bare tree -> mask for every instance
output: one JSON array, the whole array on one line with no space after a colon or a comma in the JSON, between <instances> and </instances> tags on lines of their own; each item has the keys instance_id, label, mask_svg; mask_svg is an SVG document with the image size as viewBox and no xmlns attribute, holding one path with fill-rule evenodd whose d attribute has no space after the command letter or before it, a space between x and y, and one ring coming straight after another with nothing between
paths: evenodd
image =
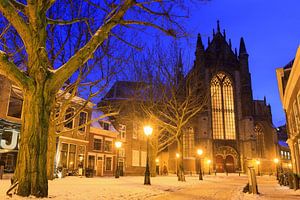
<instances>
[{"instance_id":1,"label":"bare tree","mask_svg":"<svg viewBox=\"0 0 300 200\"><path fill-rule=\"evenodd\" d=\"M94 3L89 0L68 1L62 0L35 0L28 1L0 0L0 8L2 25L1 32L1 38L8 39L12 37L18 47L18 51L11 51L12 44L2 45L0 53L0 73L17 84L23 90L24 98L20 146L15 174L16 179L19 183L17 194L23 196L33 195L37 197L46 197L48 193L48 183L46 169L47 142L48 144L50 122L51 118L50 113L54 110L56 94L63 86L84 64L89 62L100 46L106 42L109 37L115 37L126 42L122 37L118 36L119 31L131 28L137 29L141 26L148 26L159 30L169 35L176 36L175 28L179 27L174 20L173 5L182 1L144 1L126 0L118 2L113 0ZM74 43L83 28L91 34L83 40ZM64 58L64 62L54 60L58 56ZM55 53L49 55L49 50L55 47Z\"/></svg>"},{"instance_id":2,"label":"bare tree","mask_svg":"<svg viewBox=\"0 0 300 200\"><path fill-rule=\"evenodd\" d=\"M154 77L150 85L150 94L147 100L141 105L143 111L156 128L155 134L152 138L152 154L151 158L152 173L154 173L155 165L155 159L158 153L167 148L173 143L177 143L177 152L181 154L178 164L178 181L185 181L183 163L183 157L184 153L183 144L183 137L195 116L206 110L208 98L208 93L204 88L195 70L195 72L184 77L181 53L175 50L162 51L161 47L155 47L156 51L155 58L152 57L147 61L152 62L152 68L157 69L156 74L160 74Z\"/></svg>"}]
</instances>

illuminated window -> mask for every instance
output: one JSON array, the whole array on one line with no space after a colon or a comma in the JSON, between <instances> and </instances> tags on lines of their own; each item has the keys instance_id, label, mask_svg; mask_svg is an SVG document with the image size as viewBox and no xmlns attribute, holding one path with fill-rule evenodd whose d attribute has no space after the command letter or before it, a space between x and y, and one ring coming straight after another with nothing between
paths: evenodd
<instances>
[{"instance_id":1,"label":"illuminated window","mask_svg":"<svg viewBox=\"0 0 300 200\"><path fill-rule=\"evenodd\" d=\"M231 80L223 73L218 73L211 81L211 96L212 112L213 134L213 139L227 139L232 140L236 138L235 121L234 105L233 88Z\"/></svg>"},{"instance_id":2,"label":"illuminated window","mask_svg":"<svg viewBox=\"0 0 300 200\"><path fill-rule=\"evenodd\" d=\"M184 133L183 138L183 154L184 158L192 157L194 154L194 130L191 126L189 129L188 127L188 131Z\"/></svg>"}]
</instances>

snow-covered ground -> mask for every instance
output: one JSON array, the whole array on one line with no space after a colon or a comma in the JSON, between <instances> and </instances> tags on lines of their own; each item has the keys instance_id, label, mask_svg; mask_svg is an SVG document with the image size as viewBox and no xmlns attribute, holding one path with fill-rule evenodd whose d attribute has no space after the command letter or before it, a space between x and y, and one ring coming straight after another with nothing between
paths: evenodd
<instances>
[{"instance_id":1,"label":"snow-covered ground","mask_svg":"<svg viewBox=\"0 0 300 200\"><path fill-rule=\"evenodd\" d=\"M118 180L113 177L92 178L68 177L61 179L56 179L52 181L49 181L49 199L60 200L115 200L132 200L147 199L168 200L185 199L189 200L196 199L231 199L236 200L244 199L248 200L257 199L300 199L300 191L296 191L290 190L286 187L281 187L277 185L274 177L265 176L263 177L258 177L259 191L262 195L254 195L241 193L243 188L247 182L247 176L239 176L230 174L229 176L221 175L204 176L204 181L199 181L197 176L186 176L186 182L178 182L176 176L159 176L151 179L151 186L147 185L143 185L144 177L140 176L134 177L120 177ZM4 180L0 180L0 199L34 199L32 198L22 198L15 195L11 198L4 195L10 184L9 178Z\"/></svg>"}]
</instances>

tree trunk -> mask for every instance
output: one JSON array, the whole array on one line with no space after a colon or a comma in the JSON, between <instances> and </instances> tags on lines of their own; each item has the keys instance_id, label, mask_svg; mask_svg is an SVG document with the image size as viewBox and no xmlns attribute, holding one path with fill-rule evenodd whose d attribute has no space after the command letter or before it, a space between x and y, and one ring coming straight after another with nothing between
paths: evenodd
<instances>
[{"instance_id":1,"label":"tree trunk","mask_svg":"<svg viewBox=\"0 0 300 200\"><path fill-rule=\"evenodd\" d=\"M48 133L48 142L47 159L47 174L48 180L52 180L55 178L54 175L54 167L55 169L54 163L56 151L56 132L55 125L51 120Z\"/></svg>"},{"instance_id":2,"label":"tree trunk","mask_svg":"<svg viewBox=\"0 0 300 200\"><path fill-rule=\"evenodd\" d=\"M181 136L177 138L177 147L178 151L180 154L180 156L178 160L178 181L185 181L184 169L183 158L183 143L182 136Z\"/></svg>"},{"instance_id":3,"label":"tree trunk","mask_svg":"<svg viewBox=\"0 0 300 200\"><path fill-rule=\"evenodd\" d=\"M17 194L21 196L26 196L33 195L37 197L48 197L48 184L46 167L47 165L47 143L48 139L49 123L51 108L53 104L55 95L50 95L47 91L43 84L36 82L35 89L28 91L24 91L24 100L22 114L22 126L20 140L20 145L16 169L15 173L15 177L19 183Z\"/></svg>"}]
</instances>

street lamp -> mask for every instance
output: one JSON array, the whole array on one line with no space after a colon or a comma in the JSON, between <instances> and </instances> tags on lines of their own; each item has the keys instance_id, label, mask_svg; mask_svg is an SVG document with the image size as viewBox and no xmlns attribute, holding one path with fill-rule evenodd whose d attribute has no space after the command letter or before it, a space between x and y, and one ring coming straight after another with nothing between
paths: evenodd
<instances>
[{"instance_id":1,"label":"street lamp","mask_svg":"<svg viewBox=\"0 0 300 200\"><path fill-rule=\"evenodd\" d=\"M176 153L176 174L178 177L178 160L180 156L180 154L178 153Z\"/></svg>"},{"instance_id":2,"label":"street lamp","mask_svg":"<svg viewBox=\"0 0 300 200\"><path fill-rule=\"evenodd\" d=\"M144 132L147 137L147 152L146 167L144 181L144 185L151 185L150 180L149 162L149 138L152 133L153 129L151 126L147 125L148 126L144 126Z\"/></svg>"},{"instance_id":3,"label":"street lamp","mask_svg":"<svg viewBox=\"0 0 300 200\"><path fill-rule=\"evenodd\" d=\"M258 176L260 176L260 167L259 169L260 164L260 160L256 160L256 162L258 170Z\"/></svg>"},{"instance_id":4,"label":"street lamp","mask_svg":"<svg viewBox=\"0 0 300 200\"><path fill-rule=\"evenodd\" d=\"M211 160L207 160L209 170L208 174L210 175L211 174L210 169Z\"/></svg>"},{"instance_id":5,"label":"street lamp","mask_svg":"<svg viewBox=\"0 0 300 200\"><path fill-rule=\"evenodd\" d=\"M115 146L117 150L116 155L117 153L116 158L116 167L115 178L119 178L120 173L119 166L119 161L118 163L119 156L118 158L119 154L119 150L122 145L122 142L120 141L116 141L115 144Z\"/></svg>"},{"instance_id":6,"label":"street lamp","mask_svg":"<svg viewBox=\"0 0 300 200\"><path fill-rule=\"evenodd\" d=\"M203 154L203 150L202 149L198 149L197 152L197 153L199 157L199 180L203 180L202 172L201 165L201 155Z\"/></svg>"},{"instance_id":7,"label":"street lamp","mask_svg":"<svg viewBox=\"0 0 300 200\"><path fill-rule=\"evenodd\" d=\"M276 158L273 160L276 166L276 174L277 180L279 180L278 167L279 160L280 159Z\"/></svg>"}]
</instances>

